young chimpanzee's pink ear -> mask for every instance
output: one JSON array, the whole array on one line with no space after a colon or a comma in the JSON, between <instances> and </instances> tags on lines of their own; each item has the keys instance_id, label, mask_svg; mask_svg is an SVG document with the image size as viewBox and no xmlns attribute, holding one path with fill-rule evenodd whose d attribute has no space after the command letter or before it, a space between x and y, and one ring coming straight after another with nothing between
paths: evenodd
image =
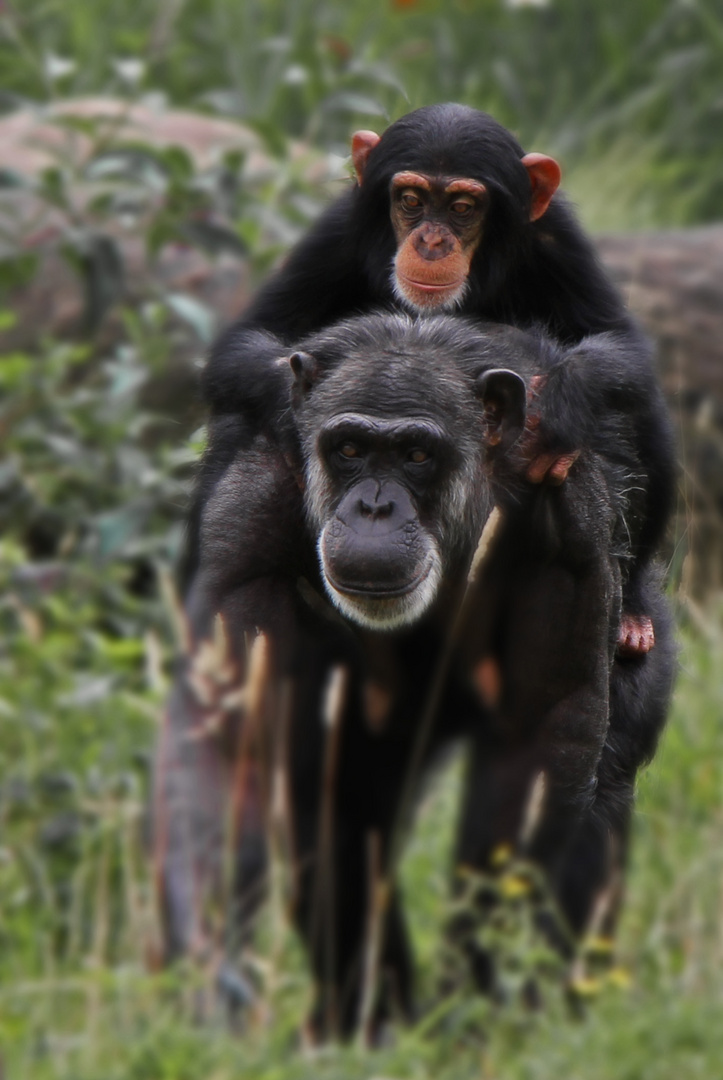
<instances>
[{"instance_id":1,"label":"young chimpanzee's pink ear","mask_svg":"<svg viewBox=\"0 0 723 1080\"><path fill-rule=\"evenodd\" d=\"M531 185L532 193L530 220L535 221L545 213L553 196L559 185L561 177L561 170L559 164L551 157L537 153L530 153L522 158L522 163L527 170Z\"/></svg>"},{"instance_id":2,"label":"young chimpanzee's pink ear","mask_svg":"<svg viewBox=\"0 0 723 1080\"><path fill-rule=\"evenodd\" d=\"M485 420L487 428L487 443L491 446L500 446L503 450L512 445L520 435L524 427L526 415L526 389L524 381L517 373L507 369L493 369L482 372L477 378L474 390L485 406Z\"/></svg>"},{"instance_id":3,"label":"young chimpanzee's pink ear","mask_svg":"<svg viewBox=\"0 0 723 1080\"><path fill-rule=\"evenodd\" d=\"M315 359L312 355L302 351L296 351L290 355L289 362L294 378L296 386L304 393L311 389L317 375L317 364Z\"/></svg>"},{"instance_id":4,"label":"young chimpanzee's pink ear","mask_svg":"<svg viewBox=\"0 0 723 1080\"><path fill-rule=\"evenodd\" d=\"M358 182L361 186L369 154L379 142L381 137L373 131L367 130L361 130L354 133L352 137L352 160Z\"/></svg>"}]
</instances>

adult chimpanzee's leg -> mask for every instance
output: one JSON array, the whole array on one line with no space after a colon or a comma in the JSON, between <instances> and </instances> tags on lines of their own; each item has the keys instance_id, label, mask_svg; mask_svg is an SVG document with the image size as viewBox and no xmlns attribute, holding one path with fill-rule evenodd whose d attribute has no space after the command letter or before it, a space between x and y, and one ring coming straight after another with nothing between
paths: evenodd
<instances>
[{"instance_id":1,"label":"adult chimpanzee's leg","mask_svg":"<svg viewBox=\"0 0 723 1080\"><path fill-rule=\"evenodd\" d=\"M619 568L609 549L613 517L603 477L593 460L580 459L565 486L539 493L520 514L511 516L500 543L505 550L501 562L492 561L486 572L505 576L491 662L498 664L498 698L491 720L476 733L456 856L459 864L487 871L494 851L504 846L542 866L554 891L579 828L593 803L599 765L608 732L610 672L621 596ZM486 967L479 964L478 980L484 984ZM480 586L480 604L485 594L484 578Z\"/></svg>"},{"instance_id":2,"label":"adult chimpanzee's leg","mask_svg":"<svg viewBox=\"0 0 723 1080\"><path fill-rule=\"evenodd\" d=\"M359 822L347 823L336 814L335 833L329 852L325 852L319 827L306 829L301 825L298 836L299 892L294 911L295 921L308 949L318 991L310 1019L314 1039L348 1035L365 1019L373 1033L386 1017L412 1015L412 958L399 897L381 866L389 836L372 829L362 830Z\"/></svg>"},{"instance_id":3,"label":"adult chimpanzee's leg","mask_svg":"<svg viewBox=\"0 0 723 1080\"><path fill-rule=\"evenodd\" d=\"M308 951L318 991L310 1022L313 1038L350 1034L362 1020L372 1038L381 1021L391 1015L411 1015L412 959L390 860L416 727L416 704L409 709L405 693L399 710L392 709L383 730L370 725L368 714L368 658L361 653L359 636L351 636L338 621L304 635L296 661L296 695L289 760L296 883L293 916ZM390 641L385 652L394 657L395 645Z\"/></svg>"}]
</instances>

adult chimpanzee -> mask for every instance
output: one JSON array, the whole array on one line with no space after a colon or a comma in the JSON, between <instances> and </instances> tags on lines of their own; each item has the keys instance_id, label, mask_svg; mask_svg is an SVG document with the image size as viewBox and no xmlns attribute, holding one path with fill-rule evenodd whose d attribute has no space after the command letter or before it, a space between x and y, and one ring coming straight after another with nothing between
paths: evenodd
<instances>
[{"instance_id":1,"label":"adult chimpanzee","mask_svg":"<svg viewBox=\"0 0 723 1080\"><path fill-rule=\"evenodd\" d=\"M668 615L651 569L639 585L658 632L655 650L613 664L622 591L644 520L639 445L627 419L630 363L615 335L598 335L567 351L541 334L442 317L419 320L379 314L344 323L309 339L286 361L273 337L257 335L255 352L276 372L275 401L285 396L294 408L279 408L273 438L236 452L205 502L200 529L200 561L188 605L197 644L222 614L229 648L220 665L227 673L243 669L249 619L268 634L273 678L266 680L266 731L284 718L284 753L288 765L296 890L294 917L307 944L321 993L315 1015L316 1032L351 1030L359 1017L364 940L370 921L370 851L378 876L392 882L398 827L425 770L445 744L463 737L469 744L469 771L455 859L473 868L488 869L491 853L506 843L542 864L573 932L581 935L623 861L636 769L652 754L668 703L673 663ZM237 832L239 918L245 919L265 868L261 808L266 752L261 734L240 781L223 753L232 721L198 677L209 670L205 659L179 677L158 759L157 788L159 854L171 953L202 943L208 883L214 879L233 786L245 821ZM393 992L402 1010L410 1009L411 963L398 894L394 890L376 912L382 925L380 963L387 993L379 996L376 1017L383 1015ZM531 379L542 374L535 399L538 444L583 446L561 486L531 484L524 410ZM269 509L282 483L269 467L282 445L293 484L303 490L306 525L287 536ZM590 386L612 365L622 380L617 407L592 413L586 404ZM244 548L249 539L272 552L259 593L250 592L244 577ZM494 503L502 509L501 529L481 563L474 553ZM465 940L479 985L489 986L490 964ZM325 727L330 682L336 689L333 732Z\"/></svg>"},{"instance_id":2,"label":"adult chimpanzee","mask_svg":"<svg viewBox=\"0 0 723 1080\"><path fill-rule=\"evenodd\" d=\"M366 130L354 135L351 153L358 181L326 211L240 320L217 342L204 375L205 394L216 419L192 518L196 523L217 479L238 448L271 431L260 399L276 407L272 381L263 375L257 331L270 331L289 345L339 319L380 306L425 313L448 310L522 327L538 325L561 344L574 344L590 334L618 332L629 367L624 373L629 420L642 469L639 480L644 487L643 521L626 586L619 638L620 653L647 651L654 642L654 628L640 600L647 565L661 537L671 503L673 472L672 441L647 342L630 318L563 197L556 193L561 173L555 160L539 153L525 154L512 135L485 113L452 104L420 108L391 125L381 137ZM530 480L561 483L571 459L550 448L530 461ZM617 363L595 382L594 405L605 409L620 393ZM248 544L245 550L246 575L260 596L260 563L269 564L270 551ZM287 513L287 533L293 526L294 508L274 498L274 513ZM187 572L192 575L198 548L193 524ZM269 467L277 476L282 466L269 445ZM611 349L600 349L598 363L607 364Z\"/></svg>"}]
</instances>

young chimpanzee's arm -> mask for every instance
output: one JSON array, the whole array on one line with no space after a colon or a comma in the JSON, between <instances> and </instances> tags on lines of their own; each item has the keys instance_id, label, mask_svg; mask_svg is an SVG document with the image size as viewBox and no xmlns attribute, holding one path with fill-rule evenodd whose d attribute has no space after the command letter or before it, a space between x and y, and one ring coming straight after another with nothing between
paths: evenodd
<instances>
[{"instance_id":1,"label":"young chimpanzee's arm","mask_svg":"<svg viewBox=\"0 0 723 1080\"><path fill-rule=\"evenodd\" d=\"M664 399L653 368L649 344L643 337L620 333L606 333L586 338L547 373L545 381L545 425L553 441L557 439L577 442L577 448L587 447L628 474L626 522L630 530L632 561L625 588L625 611L637 612L636 577L650 561L662 539L673 504L676 468L672 428Z\"/></svg>"}]
</instances>

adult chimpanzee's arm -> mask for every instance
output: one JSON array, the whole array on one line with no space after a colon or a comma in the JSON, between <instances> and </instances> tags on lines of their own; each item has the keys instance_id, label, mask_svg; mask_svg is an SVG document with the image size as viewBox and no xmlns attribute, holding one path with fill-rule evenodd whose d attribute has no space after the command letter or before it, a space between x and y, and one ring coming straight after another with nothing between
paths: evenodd
<instances>
[{"instance_id":1,"label":"adult chimpanzee's arm","mask_svg":"<svg viewBox=\"0 0 723 1080\"><path fill-rule=\"evenodd\" d=\"M583 895L566 893L572 849L594 810L599 769L610 730L610 667L621 598L619 565L611 550L616 524L615 483L623 473L604 469L594 454L581 453L566 483L558 487L529 485L505 511L504 531L479 581L479 605L484 607L491 583L500 587L494 655L471 661L472 676L484 698L494 686L492 720L477 729L457 847L458 862L487 872L496 849L510 849L542 866L553 890L565 903L564 914L572 920L572 902L584 911L577 921L583 928L602 875L597 874L594 887ZM489 990L495 977L491 960L470 941L466 942L480 987ZM463 647L476 652L477 629L473 603ZM590 851L583 850L592 859L605 859L605 845ZM452 932L466 938L464 922ZM494 680L489 680L489 668L496 665ZM605 793L614 799L617 787Z\"/></svg>"},{"instance_id":2,"label":"adult chimpanzee's arm","mask_svg":"<svg viewBox=\"0 0 723 1080\"><path fill-rule=\"evenodd\" d=\"M180 658L156 759L154 842L168 958L209 946L209 909L222 904L231 882L223 882L224 846L237 834L238 864L233 873L244 882L243 895L260 898L265 845L262 801L258 788L261 780L252 769L239 772L239 745L259 717L250 716L248 703L236 699L248 678L248 653L258 629L266 633L270 644L268 687L279 685L274 675L282 664L295 630L296 577L304 558L303 512L298 487L275 447L260 437L222 469L220 454L211 457L218 470L200 508L195 534L197 563L187 598L188 654ZM238 803L240 818L228 830L230 815Z\"/></svg>"},{"instance_id":3,"label":"adult chimpanzee's arm","mask_svg":"<svg viewBox=\"0 0 723 1080\"><path fill-rule=\"evenodd\" d=\"M289 411L290 376L283 343L271 333L234 325L218 342L202 378L204 394L211 407L206 448L199 470L188 520L185 551L179 570L182 593L186 594L198 569L200 558L200 530L204 508L237 455L248 455L249 465L247 485L256 485L245 493L243 473L236 478L237 506L254 505L258 490L265 491L265 485L258 486L257 464L262 458L272 477L285 467L283 453L293 451L294 434ZM234 584L254 576L262 576L263 570L249 561L249 572L245 574L239 561L239 578ZM253 555L250 544L239 541L237 559ZM231 523L238 522L238 514L230 507Z\"/></svg>"}]
</instances>

